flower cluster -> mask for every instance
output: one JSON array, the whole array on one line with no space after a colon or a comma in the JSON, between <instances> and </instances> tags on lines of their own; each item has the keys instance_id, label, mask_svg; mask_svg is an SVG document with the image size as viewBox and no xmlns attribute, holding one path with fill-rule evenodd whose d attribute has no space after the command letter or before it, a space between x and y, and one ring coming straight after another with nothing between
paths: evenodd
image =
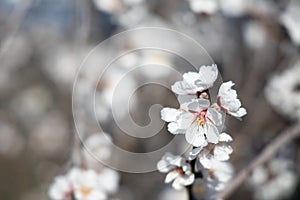
<instances>
[{"instance_id":1,"label":"flower cluster","mask_svg":"<svg viewBox=\"0 0 300 200\"><path fill-rule=\"evenodd\" d=\"M254 198L257 200L273 200L288 199L295 189L297 184L297 174L293 168L293 164L291 160L281 157L283 158L276 158L267 163L266 165L258 167L254 170L248 182L250 187L254 190Z\"/></svg>"},{"instance_id":2,"label":"flower cluster","mask_svg":"<svg viewBox=\"0 0 300 200\"><path fill-rule=\"evenodd\" d=\"M117 192L119 185L119 181L120 177L119 173L111 169L104 166L95 160L90 154L85 151L79 150L81 155L74 155L73 162L76 165L70 169L65 175L55 177L54 181L51 185L48 192L50 199L55 200L103 200L110 199L111 195ZM86 148L88 148L93 155L99 159L105 160L111 157L111 142L112 138L108 134L102 133L97 133L89 136L85 141ZM78 158L81 161L77 161ZM80 166L82 167L75 167Z\"/></svg>"},{"instance_id":3,"label":"flower cluster","mask_svg":"<svg viewBox=\"0 0 300 200\"><path fill-rule=\"evenodd\" d=\"M237 91L231 88L235 84L231 81L225 82L220 86L216 100L216 102L212 102L209 90L213 87L218 75L218 71L217 67L214 63L212 66L201 66L198 73L194 72L190 72L183 74L183 80L175 83L172 87L172 91L178 95L178 100L180 104L180 108L176 109L167 107L162 109L161 116L164 121L169 122L168 127L168 131L173 134L184 134L187 142L193 146L188 158L180 156L175 156L169 153L165 154L162 159L158 162L157 167L160 172L168 173L165 180L166 183L173 181L172 186L176 189L180 189L186 186L193 184L196 178L201 178L205 188L202 188L203 196L208 196L223 189L225 185L231 178L233 174L233 169L231 165L228 161L233 150L230 145L233 139L230 135L222 131L224 123L224 116L227 114L239 119L246 115L246 109L241 107L241 103L237 96Z\"/></svg>"},{"instance_id":4,"label":"flower cluster","mask_svg":"<svg viewBox=\"0 0 300 200\"><path fill-rule=\"evenodd\" d=\"M85 170L78 168L73 168L65 175L56 177L54 182L51 186L49 190L49 195L51 199L56 200L74 200L72 199L81 200L103 200L107 199L108 194L114 193L118 187L118 181L119 177L118 173L113 170L106 168L98 172L91 170Z\"/></svg>"}]
</instances>

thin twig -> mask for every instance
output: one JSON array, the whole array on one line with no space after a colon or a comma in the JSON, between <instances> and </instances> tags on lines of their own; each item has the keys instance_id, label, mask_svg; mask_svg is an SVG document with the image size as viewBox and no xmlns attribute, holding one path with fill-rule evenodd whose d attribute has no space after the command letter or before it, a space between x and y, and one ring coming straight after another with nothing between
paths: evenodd
<instances>
[{"instance_id":1,"label":"thin twig","mask_svg":"<svg viewBox=\"0 0 300 200\"><path fill-rule=\"evenodd\" d=\"M273 157L278 151L281 148L287 144L288 142L297 137L300 136L300 122L299 122L288 129L284 131L271 143L264 149L262 153L251 162L246 168L241 171L225 190L221 192L217 195L217 199L226 199L244 182L249 176L255 168L263 164Z\"/></svg>"}]
</instances>

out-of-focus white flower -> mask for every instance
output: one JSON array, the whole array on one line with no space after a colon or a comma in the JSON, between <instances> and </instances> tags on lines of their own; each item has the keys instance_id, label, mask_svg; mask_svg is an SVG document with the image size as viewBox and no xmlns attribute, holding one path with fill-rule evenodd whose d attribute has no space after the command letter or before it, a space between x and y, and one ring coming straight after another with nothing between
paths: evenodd
<instances>
[{"instance_id":1,"label":"out-of-focus white flower","mask_svg":"<svg viewBox=\"0 0 300 200\"><path fill-rule=\"evenodd\" d=\"M297 182L297 176L295 172L291 168L291 162L285 159L281 158L276 159L272 160L265 166L261 166L255 169L250 178L248 182L250 186L254 189L255 194L254 195L255 199L260 200L276 200L285 199L289 197L295 189Z\"/></svg>"},{"instance_id":2,"label":"out-of-focus white flower","mask_svg":"<svg viewBox=\"0 0 300 200\"><path fill-rule=\"evenodd\" d=\"M214 14L215 13L218 11L219 7L217 0L189 0L190 7L193 12L198 13Z\"/></svg>"},{"instance_id":3,"label":"out-of-focus white flower","mask_svg":"<svg viewBox=\"0 0 300 200\"><path fill-rule=\"evenodd\" d=\"M118 0L93 0L93 2L97 9L98 9L105 12L109 13L113 13L123 11L121 10L125 9L125 6L123 2L124 1Z\"/></svg>"},{"instance_id":4,"label":"out-of-focus white flower","mask_svg":"<svg viewBox=\"0 0 300 200\"><path fill-rule=\"evenodd\" d=\"M203 174L204 177L207 182L208 185L214 186L216 191L219 191L224 189L226 184L230 181L234 173L234 171L232 165L228 162L220 161L216 159L212 156L208 156L204 155L199 158L199 162L197 163L201 164L198 166Z\"/></svg>"},{"instance_id":5,"label":"out-of-focus white flower","mask_svg":"<svg viewBox=\"0 0 300 200\"><path fill-rule=\"evenodd\" d=\"M241 103L239 99L237 98L237 94L236 90L235 90L230 87L234 86L234 84L232 81L230 81L221 84L218 95L218 103L222 110L223 110L227 113L237 118L240 118L246 115L247 113L245 108L241 107Z\"/></svg>"},{"instance_id":6,"label":"out-of-focus white flower","mask_svg":"<svg viewBox=\"0 0 300 200\"><path fill-rule=\"evenodd\" d=\"M286 10L281 14L280 19L281 23L286 27L292 40L296 45L300 45L300 20L299 22L300 15L300 3L296 1L291 1L288 6Z\"/></svg>"},{"instance_id":7,"label":"out-of-focus white flower","mask_svg":"<svg viewBox=\"0 0 300 200\"><path fill-rule=\"evenodd\" d=\"M65 117L58 111L52 111L43 117L39 123L32 130L29 135L29 143L30 149L34 151L37 154L41 156L49 156L58 155L65 151L68 145L67 145L70 138L68 126Z\"/></svg>"},{"instance_id":8,"label":"out-of-focus white flower","mask_svg":"<svg viewBox=\"0 0 300 200\"><path fill-rule=\"evenodd\" d=\"M300 89L299 91L300 81L299 77L300 71L300 60L294 64L294 66L286 70L280 74L274 75L269 81L265 90L265 94L267 99L276 111L285 116L294 120L300 120Z\"/></svg>"},{"instance_id":9,"label":"out-of-focus white flower","mask_svg":"<svg viewBox=\"0 0 300 200\"><path fill-rule=\"evenodd\" d=\"M112 151L112 139L109 134L103 133L95 133L88 137L84 142L84 147L86 148L84 152L84 157L86 164L89 168L96 169L100 169L103 167L101 163L101 161L103 161L107 160L111 157Z\"/></svg>"},{"instance_id":10,"label":"out-of-focus white flower","mask_svg":"<svg viewBox=\"0 0 300 200\"><path fill-rule=\"evenodd\" d=\"M218 73L217 65L215 64L214 64L210 66L201 66L198 73L194 72L190 72L183 74L183 81L179 81L172 85L172 91L175 93L179 95L187 95L196 94L200 92L202 92L212 87L216 79L217 79Z\"/></svg>"},{"instance_id":11,"label":"out-of-focus white flower","mask_svg":"<svg viewBox=\"0 0 300 200\"><path fill-rule=\"evenodd\" d=\"M220 8L221 10L224 14L225 15L233 17L238 17L243 15L247 13L252 2L252 0L242 1L244 0L221 0L219 1L220 5Z\"/></svg>"},{"instance_id":12,"label":"out-of-focus white flower","mask_svg":"<svg viewBox=\"0 0 300 200\"><path fill-rule=\"evenodd\" d=\"M105 168L99 172L91 170L84 170L77 168L73 168L64 176L60 176L56 178L54 182L50 187L48 193L51 199L56 200L63 200L67 199L69 200L73 199L80 200L103 200L107 199L108 194L115 192L118 188L119 177L118 173L108 168Z\"/></svg>"},{"instance_id":13,"label":"out-of-focus white flower","mask_svg":"<svg viewBox=\"0 0 300 200\"><path fill-rule=\"evenodd\" d=\"M243 28L243 36L247 46L253 49L258 49L263 47L266 43L268 36L266 30L266 29L262 23L256 21L252 21L245 24L245 26Z\"/></svg>"},{"instance_id":14,"label":"out-of-focus white flower","mask_svg":"<svg viewBox=\"0 0 300 200\"><path fill-rule=\"evenodd\" d=\"M136 87L136 80L130 76L126 76L127 71L121 69L116 66L108 69L101 79L96 94L96 99L95 112L97 117L100 121L107 120L111 113L112 109L118 112L116 114L119 119L128 116L128 110L126 107L124 110L124 105L132 106L132 101L128 102L129 99L135 97L130 97Z\"/></svg>"},{"instance_id":15,"label":"out-of-focus white flower","mask_svg":"<svg viewBox=\"0 0 300 200\"><path fill-rule=\"evenodd\" d=\"M127 8L131 6L134 6L138 4L143 2L143 0L93 0L94 4L96 7L98 9L105 12L109 13L116 14L119 12L123 11Z\"/></svg>"},{"instance_id":16,"label":"out-of-focus white flower","mask_svg":"<svg viewBox=\"0 0 300 200\"><path fill-rule=\"evenodd\" d=\"M43 116L46 115L47 111L51 107L52 103L52 97L47 88L40 86L34 86L24 90L20 93L18 94L12 99L10 107L11 107L13 112L16 113L17 116L23 125L28 128L31 128L36 125Z\"/></svg>"},{"instance_id":17,"label":"out-of-focus white flower","mask_svg":"<svg viewBox=\"0 0 300 200\"><path fill-rule=\"evenodd\" d=\"M189 143L196 147L205 146L207 145L207 142L212 143L218 143L219 131L217 127L222 124L222 114L213 108L209 107L211 103L206 99L196 99L186 104L188 111L177 111L174 109L169 108L165 108L161 111L162 119L167 122L172 122L168 125L168 129L172 134L184 133L187 141Z\"/></svg>"},{"instance_id":18,"label":"out-of-focus white flower","mask_svg":"<svg viewBox=\"0 0 300 200\"><path fill-rule=\"evenodd\" d=\"M195 148L190 152L189 156L189 160L193 160L194 159L202 152L204 153L202 154L210 154L216 159L220 161L224 161L229 160L230 156L230 155L233 151L233 150L229 143L232 141L232 137L228 134L224 132L219 135L218 143L215 145L210 145L204 148L205 147L201 147Z\"/></svg>"},{"instance_id":19,"label":"out-of-focus white flower","mask_svg":"<svg viewBox=\"0 0 300 200\"><path fill-rule=\"evenodd\" d=\"M71 200L72 198L73 192L73 188L70 182L66 176L59 176L55 178L54 182L50 187L48 193L49 197L53 200Z\"/></svg>"},{"instance_id":20,"label":"out-of-focus white flower","mask_svg":"<svg viewBox=\"0 0 300 200\"><path fill-rule=\"evenodd\" d=\"M166 153L162 158L157 164L157 168L160 172L164 173L168 173L165 179L165 183L169 183L173 181L173 182L172 186L177 190L179 190L183 188L188 185L191 185L194 181L195 178L193 173L192 173L190 164L183 157L179 156L175 156L170 153Z\"/></svg>"}]
</instances>

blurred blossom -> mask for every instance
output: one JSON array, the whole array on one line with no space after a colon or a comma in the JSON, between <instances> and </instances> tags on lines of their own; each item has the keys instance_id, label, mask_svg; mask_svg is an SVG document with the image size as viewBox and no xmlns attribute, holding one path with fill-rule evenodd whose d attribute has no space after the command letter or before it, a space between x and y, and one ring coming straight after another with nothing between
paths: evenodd
<instances>
[{"instance_id":1,"label":"blurred blossom","mask_svg":"<svg viewBox=\"0 0 300 200\"><path fill-rule=\"evenodd\" d=\"M299 21L300 15L300 3L297 1L291 1L286 9L280 16L280 20L282 24L286 27L293 43L297 45L300 45L300 19Z\"/></svg>"},{"instance_id":2,"label":"blurred blossom","mask_svg":"<svg viewBox=\"0 0 300 200\"><path fill-rule=\"evenodd\" d=\"M2 64L1 68L6 68L9 72L14 72L18 69L25 66L29 60L33 50L28 38L24 36L26 35L20 34L13 34L15 35L11 35L4 40L2 46L1 52Z\"/></svg>"},{"instance_id":3,"label":"blurred blossom","mask_svg":"<svg viewBox=\"0 0 300 200\"><path fill-rule=\"evenodd\" d=\"M20 155L24 148L25 142L25 141L22 135L21 136L14 127L13 124L8 123L4 121L0 121L0 154L3 156L11 158L18 157L16 156Z\"/></svg>"},{"instance_id":4,"label":"blurred blossom","mask_svg":"<svg viewBox=\"0 0 300 200\"><path fill-rule=\"evenodd\" d=\"M172 65L171 60L171 56L161 52L147 52L147 51L142 54L141 62L140 60L140 65L150 65L149 67L145 66L142 71L142 74L147 77L151 80L154 79L168 77L166 76L170 75ZM152 63L153 67L151 65Z\"/></svg>"},{"instance_id":5,"label":"blurred blossom","mask_svg":"<svg viewBox=\"0 0 300 200\"><path fill-rule=\"evenodd\" d=\"M196 13L214 14L215 13L220 9L222 13L227 16L236 17L241 16L248 12L252 0L247 1L237 0L188 0L190 4L191 10Z\"/></svg>"},{"instance_id":6,"label":"blurred blossom","mask_svg":"<svg viewBox=\"0 0 300 200\"><path fill-rule=\"evenodd\" d=\"M142 0L93 0L94 5L100 10L108 13L117 14L118 12L122 12L129 8L127 7L135 6L140 3L144 1Z\"/></svg>"},{"instance_id":7,"label":"blurred blossom","mask_svg":"<svg viewBox=\"0 0 300 200\"><path fill-rule=\"evenodd\" d=\"M103 77L99 83L99 86L96 93L96 101L97 103L95 107L95 111L96 115L99 120L107 120L111 115L111 110L113 106L117 112L118 118L123 118L128 116L128 109L124 109L124 104L126 107L131 105L130 104L129 98L136 88L136 81L130 76L126 76L126 71L119 68L108 68Z\"/></svg>"},{"instance_id":8,"label":"blurred blossom","mask_svg":"<svg viewBox=\"0 0 300 200\"><path fill-rule=\"evenodd\" d=\"M292 164L290 160L285 159L281 158L277 158L272 160L264 166L261 166L255 169L250 178L248 182L251 187L254 191L254 196L256 200L277 200L286 199L294 192L297 182L297 174L293 170Z\"/></svg>"},{"instance_id":9,"label":"blurred blossom","mask_svg":"<svg viewBox=\"0 0 300 200\"><path fill-rule=\"evenodd\" d=\"M238 17L246 14L249 10L249 8L253 0L246 0L248 1L240 0L220 0L220 7L224 15L232 17Z\"/></svg>"},{"instance_id":10,"label":"blurred blossom","mask_svg":"<svg viewBox=\"0 0 300 200\"><path fill-rule=\"evenodd\" d=\"M29 135L29 144L31 149L37 154L41 156L55 156L63 154L61 153L67 151L70 135L68 125L64 116L60 112L56 111L52 111L41 118L41 121L33 127Z\"/></svg>"},{"instance_id":11,"label":"blurred blossom","mask_svg":"<svg viewBox=\"0 0 300 200\"><path fill-rule=\"evenodd\" d=\"M83 200L105 200L109 194L116 192L118 188L119 176L116 172L108 168L105 168L98 172L91 170L85 170L78 168L73 168L65 175L56 177L53 184L51 185L48 193L50 198L53 200L63 200L67 199L70 200L74 199Z\"/></svg>"},{"instance_id":12,"label":"blurred blossom","mask_svg":"<svg viewBox=\"0 0 300 200\"><path fill-rule=\"evenodd\" d=\"M82 57L83 59L82 54L79 50L75 50L70 47L61 45L58 49L45 59L45 64L44 62L43 68L47 74L49 78L59 86L61 86L68 87L71 91L71 88L74 82L78 67L79 67L82 61L81 59Z\"/></svg>"},{"instance_id":13,"label":"blurred blossom","mask_svg":"<svg viewBox=\"0 0 300 200\"><path fill-rule=\"evenodd\" d=\"M297 61L294 65L286 70L279 74L275 74L269 81L265 90L265 94L267 99L276 111L285 116L291 119L296 120L300 120L300 80L299 76L300 72L300 61Z\"/></svg>"},{"instance_id":14,"label":"blurred blossom","mask_svg":"<svg viewBox=\"0 0 300 200\"><path fill-rule=\"evenodd\" d=\"M267 34L266 27L260 22L255 21L251 21L244 25L243 30L243 36L246 43L249 48L254 49L259 49L265 46L266 44L267 39L268 35Z\"/></svg>"},{"instance_id":15,"label":"blurred blossom","mask_svg":"<svg viewBox=\"0 0 300 200\"><path fill-rule=\"evenodd\" d=\"M213 14L218 11L218 6L219 8L218 1L216 0L188 0L190 5L191 10L196 13L200 13Z\"/></svg>"},{"instance_id":16,"label":"blurred blossom","mask_svg":"<svg viewBox=\"0 0 300 200\"><path fill-rule=\"evenodd\" d=\"M100 168L101 169L103 167L101 163L102 160L107 160L111 159L112 151L112 139L109 134L103 133L97 133L90 135L84 142L85 148L83 154L84 152L85 161L88 168L96 169Z\"/></svg>"},{"instance_id":17,"label":"blurred blossom","mask_svg":"<svg viewBox=\"0 0 300 200\"><path fill-rule=\"evenodd\" d=\"M41 86L33 86L21 92L16 94L13 98L11 102L10 106L13 111L17 116L22 123L28 128L30 128L34 126L44 116L51 107L53 102L52 103L53 100L50 92L45 87Z\"/></svg>"}]
</instances>

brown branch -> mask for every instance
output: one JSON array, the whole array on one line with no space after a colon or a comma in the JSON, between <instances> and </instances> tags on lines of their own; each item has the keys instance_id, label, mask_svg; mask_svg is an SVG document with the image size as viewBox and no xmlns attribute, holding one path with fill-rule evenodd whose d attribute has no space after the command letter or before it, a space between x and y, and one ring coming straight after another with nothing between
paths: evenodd
<instances>
[{"instance_id":1,"label":"brown branch","mask_svg":"<svg viewBox=\"0 0 300 200\"><path fill-rule=\"evenodd\" d=\"M262 153L255 158L250 164L237 175L225 190L217 194L217 199L227 199L249 176L255 168L263 164L272 158L278 151L281 147L285 146L288 142L297 137L300 136L300 122L298 122L298 123L289 128L281 133L278 137L265 148Z\"/></svg>"}]
</instances>

